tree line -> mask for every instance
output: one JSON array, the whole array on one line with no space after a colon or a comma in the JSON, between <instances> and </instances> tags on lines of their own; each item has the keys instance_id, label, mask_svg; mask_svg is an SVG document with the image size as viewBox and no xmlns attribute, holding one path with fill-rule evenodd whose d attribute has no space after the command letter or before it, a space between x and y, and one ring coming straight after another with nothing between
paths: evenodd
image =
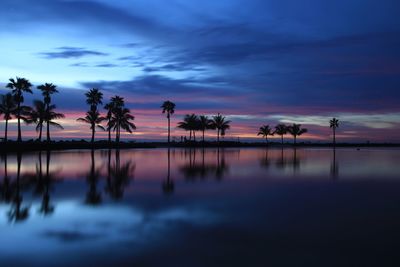
<instances>
[{"instance_id":1,"label":"tree line","mask_svg":"<svg viewBox=\"0 0 400 267\"><path fill-rule=\"evenodd\" d=\"M7 142L8 138L8 128L9 120L16 117L18 130L17 139L18 142L22 142L21 121L27 124L36 124L35 128L38 133L37 141L41 142L44 129L46 132L46 141L51 142L50 126L62 129L64 128L54 120L65 118L64 114L56 112L56 106L52 101L52 95L58 93L57 86L51 83L46 83L36 87L41 93L42 99L34 100L32 106L24 105L24 94L33 94L32 88L33 86L27 79L17 77L9 79L6 87L12 91L4 95L0 95L0 115L4 115L5 125L4 141ZM105 116L101 115L99 107L103 104L103 93L98 89L94 88L85 93L86 98L86 102L89 108L84 117L76 119L77 121L89 124L91 132L91 142L94 143L96 130L97 128L108 132L108 141L112 143L112 131L115 135L115 142L119 143L122 130L131 133L137 128L133 122L135 118L131 113L130 109L125 106L125 102L123 97L116 95L110 98L108 102L103 106L106 112ZM182 121L178 123L177 127L189 132L189 141L196 141L196 132L201 132L203 143L205 140L205 132L208 130L217 130L217 142L220 142L220 137L224 137L228 129L230 129L230 120L218 113L217 115L209 117L205 115L187 114ZM280 136L283 145L283 136L288 133L293 136L295 145L298 137L309 131L298 124L287 125L283 124L279 124L273 128L268 125L263 125L259 130L258 135L263 137L268 144L268 137L276 134ZM162 113L166 114L168 122L168 143L170 143L171 116L175 113L176 105L170 101L166 101L161 105ZM333 143L336 144L336 128L339 127L339 121L334 117L330 122L330 126L333 130Z\"/></svg>"}]
</instances>

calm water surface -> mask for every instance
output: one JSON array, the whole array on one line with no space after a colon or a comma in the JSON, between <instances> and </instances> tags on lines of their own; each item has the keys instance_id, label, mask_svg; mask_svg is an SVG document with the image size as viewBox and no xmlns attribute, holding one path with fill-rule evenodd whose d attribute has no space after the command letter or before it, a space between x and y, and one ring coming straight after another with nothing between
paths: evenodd
<instances>
[{"instance_id":1,"label":"calm water surface","mask_svg":"<svg viewBox=\"0 0 400 267\"><path fill-rule=\"evenodd\" d=\"M73 151L42 152L2 155L0 171L0 266L400 266L400 150L394 149L300 149L180 149Z\"/></svg>"}]
</instances>

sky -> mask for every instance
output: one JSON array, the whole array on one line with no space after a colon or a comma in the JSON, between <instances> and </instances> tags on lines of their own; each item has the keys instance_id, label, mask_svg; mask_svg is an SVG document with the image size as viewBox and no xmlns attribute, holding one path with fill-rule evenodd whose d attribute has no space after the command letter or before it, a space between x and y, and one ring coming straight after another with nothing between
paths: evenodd
<instances>
[{"instance_id":1,"label":"sky","mask_svg":"<svg viewBox=\"0 0 400 267\"><path fill-rule=\"evenodd\" d=\"M67 117L59 122L66 128L62 131L53 129L54 138L89 138L89 126L75 121L88 109L85 103L84 92L93 87L102 89L106 102L112 95L122 95L134 115L137 129L133 135L127 134L123 137L135 140L162 140L166 138L167 121L160 108L163 101L170 100L176 103L176 112L172 119L172 135L177 138L186 134L174 126L188 113L212 115L220 112L233 122L225 139L258 140L257 133L260 126L267 124L274 126L279 123L300 123L310 131L301 139L323 142L330 140L329 118L336 117L341 121L336 138L345 142L400 142L400 49L400 20L398 13L400 2L395 0L341 0L331 1L309 0L221 0L217 1L165 0L2 0L0 4L0 93L6 93L5 85L10 77L27 77L35 86L48 82L56 84L61 92L53 97L60 112L64 112ZM24 138L36 137L33 126L24 126ZM35 95L26 97L27 105L41 96L35 88ZM15 120L11 126L11 135L15 134ZM210 131L206 138L214 138L215 132ZM99 138L106 138L106 133L98 132ZM4 122L0 122L0 130L4 130Z\"/></svg>"}]
</instances>

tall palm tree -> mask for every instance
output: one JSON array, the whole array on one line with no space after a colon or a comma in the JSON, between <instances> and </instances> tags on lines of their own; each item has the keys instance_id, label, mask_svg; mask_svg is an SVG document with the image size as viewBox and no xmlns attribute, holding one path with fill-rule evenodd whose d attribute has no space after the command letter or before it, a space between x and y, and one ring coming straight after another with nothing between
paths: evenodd
<instances>
[{"instance_id":1,"label":"tall palm tree","mask_svg":"<svg viewBox=\"0 0 400 267\"><path fill-rule=\"evenodd\" d=\"M78 118L77 121L86 123L90 124L90 128L92 131L91 143L93 144L94 142L95 132L95 128L97 127L103 130L105 130L105 128L100 124L106 119L102 117L101 117L99 112L96 109L95 111L91 110L87 112L86 111L86 116L82 118Z\"/></svg>"},{"instance_id":2,"label":"tall palm tree","mask_svg":"<svg viewBox=\"0 0 400 267\"><path fill-rule=\"evenodd\" d=\"M212 120L210 120L207 116L203 115L201 115L198 120L200 130L202 131L202 138L203 144L205 141L205 137L204 139L205 133L205 131L208 129L212 129Z\"/></svg>"},{"instance_id":3,"label":"tall palm tree","mask_svg":"<svg viewBox=\"0 0 400 267\"><path fill-rule=\"evenodd\" d=\"M106 118L107 122L108 140L110 144L111 141L111 131L113 127L112 123L112 119L114 114L116 110L122 108L124 105L124 100L122 97L115 95L117 96L111 97L110 102L105 105L104 107L107 111L107 113Z\"/></svg>"},{"instance_id":4,"label":"tall palm tree","mask_svg":"<svg viewBox=\"0 0 400 267\"><path fill-rule=\"evenodd\" d=\"M333 131L333 144L335 147L336 143L336 128L340 127L339 126L339 120L335 118L334 118L330 120L330 127Z\"/></svg>"},{"instance_id":5,"label":"tall palm tree","mask_svg":"<svg viewBox=\"0 0 400 267\"><path fill-rule=\"evenodd\" d=\"M301 136L303 134L308 132L308 130L304 128L301 128L301 124L294 124L290 126L288 126L287 130L294 138L294 145L296 145L297 136Z\"/></svg>"},{"instance_id":6,"label":"tall palm tree","mask_svg":"<svg viewBox=\"0 0 400 267\"><path fill-rule=\"evenodd\" d=\"M121 130L122 129L130 133L132 133L136 128L135 124L133 123L134 117L131 113L129 109L124 107L125 108L119 108L115 110L114 115L111 121L111 125L112 125L114 130L116 133L116 142L119 143Z\"/></svg>"},{"instance_id":7,"label":"tall palm tree","mask_svg":"<svg viewBox=\"0 0 400 267\"><path fill-rule=\"evenodd\" d=\"M217 142L219 143L220 132L222 131L226 132L225 131L230 128L230 125L228 125L232 122L228 120L224 120L227 119L219 113L218 114L217 116L213 116L212 122L211 124L213 129L217 129Z\"/></svg>"},{"instance_id":8,"label":"tall palm tree","mask_svg":"<svg viewBox=\"0 0 400 267\"><path fill-rule=\"evenodd\" d=\"M284 124L277 124L279 125L275 126L275 133L281 136L281 143L283 146L283 135L285 135L286 134L288 130L286 125Z\"/></svg>"},{"instance_id":9,"label":"tall palm tree","mask_svg":"<svg viewBox=\"0 0 400 267\"><path fill-rule=\"evenodd\" d=\"M163 103L161 107L163 109L162 112L167 114L168 124L168 145L170 142L170 118L173 113L174 115L176 105L172 102L168 100Z\"/></svg>"},{"instance_id":10,"label":"tall palm tree","mask_svg":"<svg viewBox=\"0 0 400 267\"><path fill-rule=\"evenodd\" d=\"M27 79L23 78L16 77L16 79L11 78L6 86L8 88L12 90L12 94L16 103L17 106L16 111L16 115L18 122L18 136L17 141L20 142L22 141L21 127L22 109L22 105L24 101L23 93L32 93L31 89L32 85Z\"/></svg>"},{"instance_id":11,"label":"tall palm tree","mask_svg":"<svg viewBox=\"0 0 400 267\"><path fill-rule=\"evenodd\" d=\"M5 127L4 142L7 142L8 132L8 121L13 117L11 116L15 113L16 107L16 105L13 97L11 93L7 93L6 95L1 95L0 102L0 115L3 115L3 117L5 121Z\"/></svg>"},{"instance_id":12,"label":"tall palm tree","mask_svg":"<svg viewBox=\"0 0 400 267\"><path fill-rule=\"evenodd\" d=\"M198 119L196 115L194 114L188 114L184 117L183 121L178 123L178 128L185 129L183 130L189 131L189 139L191 142L192 138L192 133L193 131L194 140L195 142L195 132L198 128Z\"/></svg>"},{"instance_id":13,"label":"tall palm tree","mask_svg":"<svg viewBox=\"0 0 400 267\"><path fill-rule=\"evenodd\" d=\"M260 126L258 134L256 135L260 136L260 135L264 138L265 138L267 145L268 143L268 136L273 136L275 132L273 130L269 125L265 125L261 127Z\"/></svg>"},{"instance_id":14,"label":"tall palm tree","mask_svg":"<svg viewBox=\"0 0 400 267\"><path fill-rule=\"evenodd\" d=\"M55 85L51 83L44 83L46 84L39 85L37 88L42 91L42 94L44 98L44 102L46 106L46 111L49 115L50 112L51 100L51 95L55 93L58 93L58 90L56 89L56 85ZM50 142L50 126L51 122L48 120L46 120L47 136L47 142Z\"/></svg>"}]
</instances>

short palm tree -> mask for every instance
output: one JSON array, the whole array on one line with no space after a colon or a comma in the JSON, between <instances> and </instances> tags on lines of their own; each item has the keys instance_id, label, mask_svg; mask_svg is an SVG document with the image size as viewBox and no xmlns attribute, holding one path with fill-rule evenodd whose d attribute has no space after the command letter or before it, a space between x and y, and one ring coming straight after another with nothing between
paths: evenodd
<instances>
[{"instance_id":1,"label":"short palm tree","mask_svg":"<svg viewBox=\"0 0 400 267\"><path fill-rule=\"evenodd\" d=\"M193 131L194 140L195 142L195 132L198 128L198 119L196 115L194 114L188 114L184 117L183 121L178 123L178 128L184 129L185 131L189 131L189 138L190 142L192 138L192 133Z\"/></svg>"},{"instance_id":2,"label":"short palm tree","mask_svg":"<svg viewBox=\"0 0 400 267\"><path fill-rule=\"evenodd\" d=\"M117 96L111 97L110 102L105 105L104 107L107 111L106 119L107 121L108 141L111 142L111 131L113 127L112 122L113 115L117 109L119 109L123 107L124 105L124 100L122 97L115 95Z\"/></svg>"},{"instance_id":3,"label":"short palm tree","mask_svg":"<svg viewBox=\"0 0 400 267\"><path fill-rule=\"evenodd\" d=\"M267 145L268 143L268 136L273 136L275 132L273 130L269 125L265 125L261 127L260 126L258 134L256 135L261 136L264 138L265 138Z\"/></svg>"},{"instance_id":4,"label":"short palm tree","mask_svg":"<svg viewBox=\"0 0 400 267\"><path fill-rule=\"evenodd\" d=\"M33 107L29 115L29 121L36 124L36 131L39 132L38 141L41 141L42 139L42 133L43 125L46 119L46 106L44 102L39 100L35 100L33 103Z\"/></svg>"},{"instance_id":5,"label":"short palm tree","mask_svg":"<svg viewBox=\"0 0 400 267\"><path fill-rule=\"evenodd\" d=\"M202 132L202 138L203 144L205 141L205 131L213 128L212 125L212 120L211 120L206 116L205 115L201 115L198 120L199 127Z\"/></svg>"},{"instance_id":6,"label":"short palm tree","mask_svg":"<svg viewBox=\"0 0 400 267\"><path fill-rule=\"evenodd\" d=\"M308 130L304 128L301 128L301 124L294 124L290 126L288 126L287 130L294 138L294 145L296 145L297 136L301 136L303 134L308 132Z\"/></svg>"},{"instance_id":7,"label":"short palm tree","mask_svg":"<svg viewBox=\"0 0 400 267\"><path fill-rule=\"evenodd\" d=\"M226 130L230 128L230 123L232 122L228 120L224 120L227 119L219 113L218 114L217 116L213 116L212 122L211 124L213 129L217 129L217 141L219 144L219 139L221 131L222 131L225 133Z\"/></svg>"},{"instance_id":8,"label":"short palm tree","mask_svg":"<svg viewBox=\"0 0 400 267\"><path fill-rule=\"evenodd\" d=\"M119 108L115 110L114 115L112 119L110 124L113 128L116 133L116 139L117 143L119 143L121 130L122 129L130 133L132 133L136 128L135 124L132 121L134 120L134 116L133 116L128 108L122 107L124 108Z\"/></svg>"},{"instance_id":9,"label":"short palm tree","mask_svg":"<svg viewBox=\"0 0 400 267\"><path fill-rule=\"evenodd\" d=\"M6 86L8 88L12 90L12 94L16 103L16 112L15 114L18 121L18 136L17 141L20 142L22 141L21 126L22 113L23 109L22 105L24 101L23 93L32 93L31 89L32 85L27 79L23 78L16 77L16 79L11 78Z\"/></svg>"},{"instance_id":10,"label":"short palm tree","mask_svg":"<svg viewBox=\"0 0 400 267\"><path fill-rule=\"evenodd\" d=\"M275 133L281 136L281 143L283 146L283 137L287 132L287 126L284 124L278 124L275 128Z\"/></svg>"},{"instance_id":11,"label":"short palm tree","mask_svg":"<svg viewBox=\"0 0 400 267\"><path fill-rule=\"evenodd\" d=\"M335 118L334 118L330 120L330 127L333 131L333 144L335 147L336 143L336 130L339 126L339 120Z\"/></svg>"},{"instance_id":12,"label":"short palm tree","mask_svg":"<svg viewBox=\"0 0 400 267\"><path fill-rule=\"evenodd\" d=\"M175 110L175 106L176 106L173 102L169 101L166 101L162 104L161 109L162 107L162 113L166 113L167 114L168 124L168 143L170 143L170 118L173 113L174 115Z\"/></svg>"},{"instance_id":13,"label":"short palm tree","mask_svg":"<svg viewBox=\"0 0 400 267\"><path fill-rule=\"evenodd\" d=\"M58 90L56 89L56 85L55 85L51 83L46 83L36 87L43 92L42 93L42 94L44 98L44 103L46 107L46 111L49 115L50 113L51 99L51 95L55 93L58 93ZM50 142L50 129L51 121L47 120L46 119L47 137L47 142Z\"/></svg>"},{"instance_id":14,"label":"short palm tree","mask_svg":"<svg viewBox=\"0 0 400 267\"><path fill-rule=\"evenodd\" d=\"M99 129L105 130L105 128L100 124L106 119L102 117L101 117L100 113L96 110L95 111L91 110L87 112L86 111L86 116L82 118L78 118L77 121L83 122L89 124L90 124L90 128L92 131L91 143L93 144L94 142L95 132L96 127L101 128Z\"/></svg>"},{"instance_id":15,"label":"short palm tree","mask_svg":"<svg viewBox=\"0 0 400 267\"><path fill-rule=\"evenodd\" d=\"M0 115L3 115L3 117L5 121L5 127L4 142L7 142L8 132L8 122L11 118L12 120L12 115L14 114L16 109L16 105L13 97L11 93L9 93L5 95L1 95L0 102Z\"/></svg>"}]
</instances>

